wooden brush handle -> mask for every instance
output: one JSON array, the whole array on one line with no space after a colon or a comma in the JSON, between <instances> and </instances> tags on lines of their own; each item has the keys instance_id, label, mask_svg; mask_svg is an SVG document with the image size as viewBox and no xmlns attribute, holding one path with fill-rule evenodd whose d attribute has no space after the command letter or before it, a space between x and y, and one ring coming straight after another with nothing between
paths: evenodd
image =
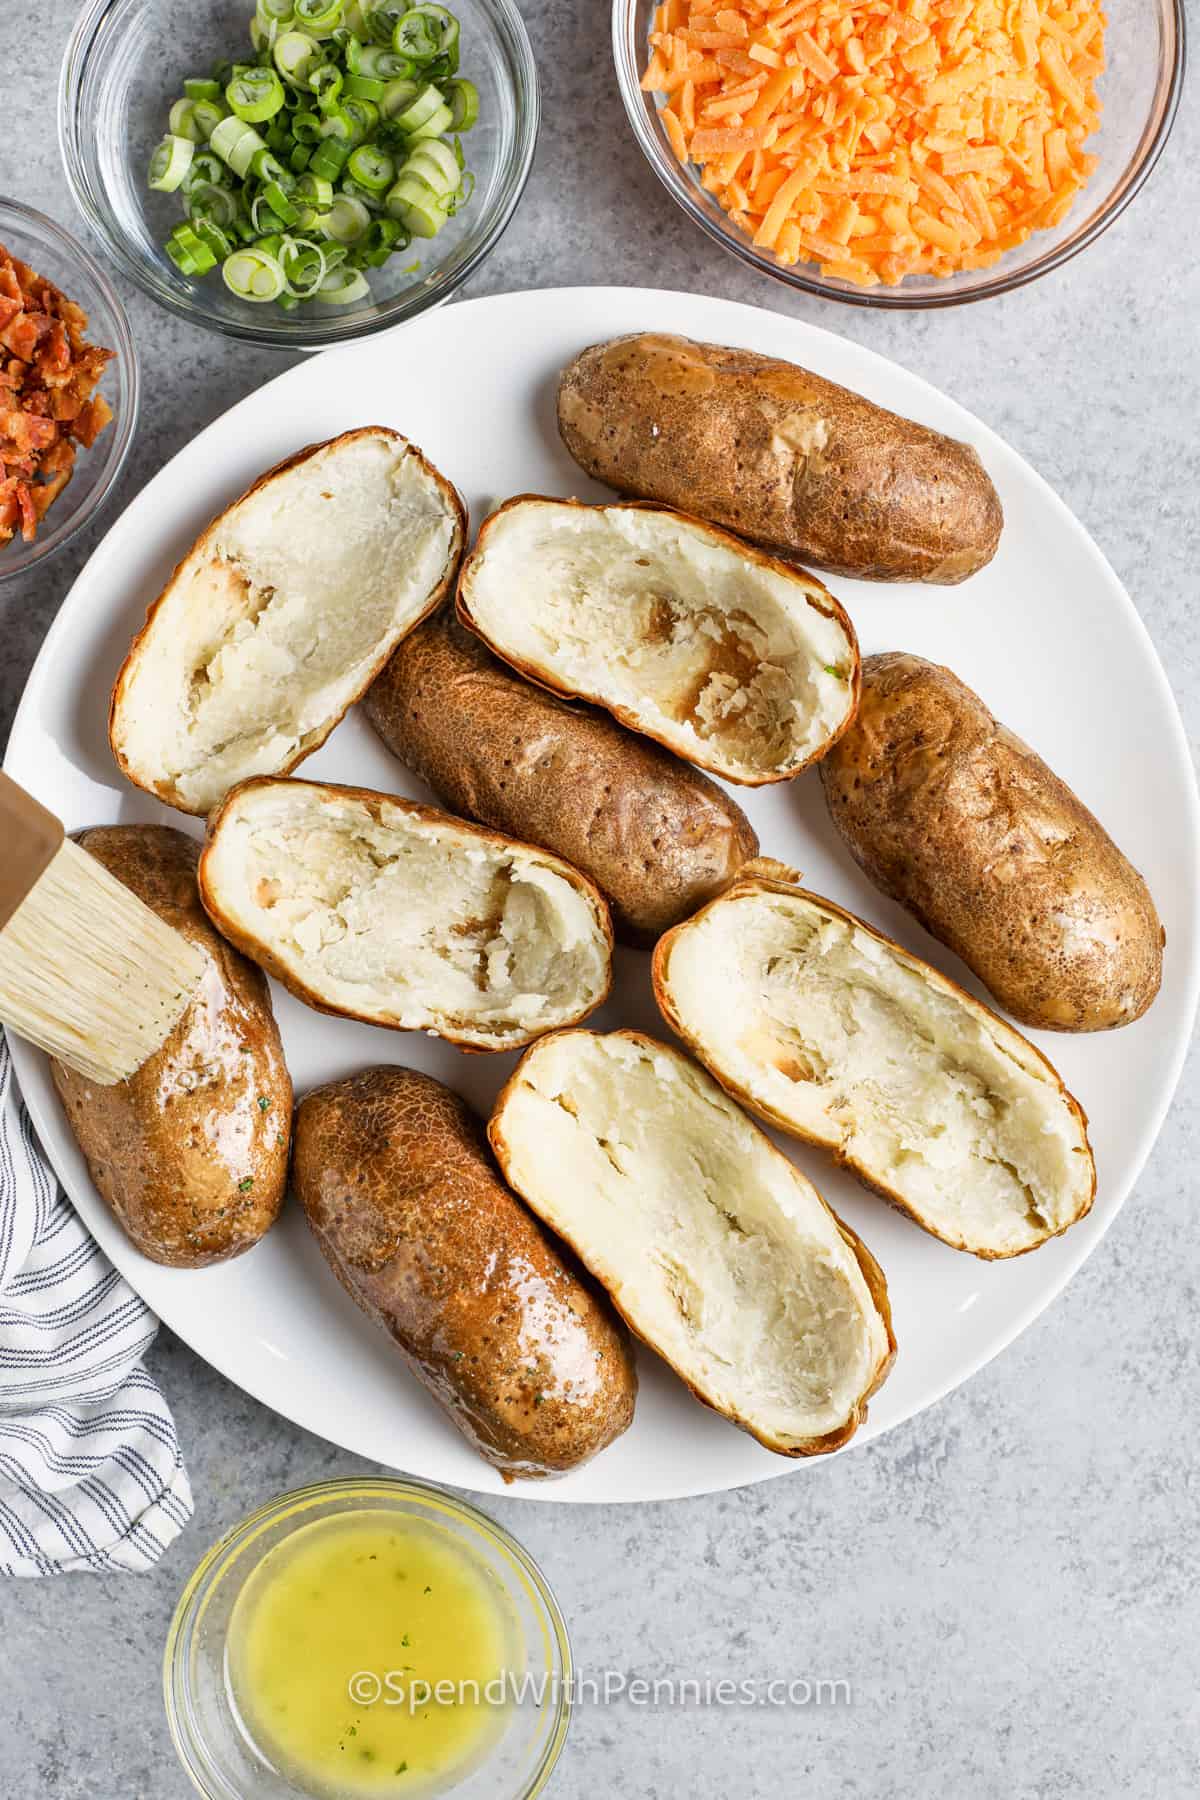
<instances>
[{"instance_id":1,"label":"wooden brush handle","mask_svg":"<svg viewBox=\"0 0 1200 1800\"><path fill-rule=\"evenodd\" d=\"M0 770L0 931L6 926L13 914L32 890L59 851L65 835L63 823Z\"/></svg>"}]
</instances>

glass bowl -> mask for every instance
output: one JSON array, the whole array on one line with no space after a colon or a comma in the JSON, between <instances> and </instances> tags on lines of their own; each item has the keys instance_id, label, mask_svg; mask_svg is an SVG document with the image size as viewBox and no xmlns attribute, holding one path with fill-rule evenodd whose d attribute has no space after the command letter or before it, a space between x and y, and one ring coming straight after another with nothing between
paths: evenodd
<instances>
[{"instance_id":1,"label":"glass bowl","mask_svg":"<svg viewBox=\"0 0 1200 1800\"><path fill-rule=\"evenodd\" d=\"M165 131L167 110L188 75L210 75L216 61L248 53L252 0L208 0L183 8L174 0L85 0L64 55L59 88L59 137L68 183L88 224L118 267L153 299L189 321L246 341L300 351L340 343L407 321L447 299L474 271L502 235L521 197L531 168L539 122L538 79L528 36L513 0L452 0L461 25L462 71L480 90L479 120L462 141L477 184L469 202L438 234L368 273L372 297L345 307L306 306L289 315L273 305L242 301L226 288L216 270L197 280L182 276L161 247L181 215L177 196L148 191L148 160ZM403 272L419 259L419 273Z\"/></svg>"},{"instance_id":2,"label":"glass bowl","mask_svg":"<svg viewBox=\"0 0 1200 1800\"><path fill-rule=\"evenodd\" d=\"M137 357L127 315L110 282L91 254L50 218L14 200L0 197L0 245L58 286L66 297L81 306L88 316L87 338L94 343L117 351L96 390L106 398L115 416L90 449L80 445L72 477L47 511L31 544L18 535L0 548L0 584L21 575L71 540L101 510L123 468L136 426L139 392Z\"/></svg>"},{"instance_id":3,"label":"glass bowl","mask_svg":"<svg viewBox=\"0 0 1200 1800\"><path fill-rule=\"evenodd\" d=\"M385 1510L446 1537L500 1593L516 1625L511 1681L523 1695L512 1702L504 1730L491 1739L483 1761L453 1779L454 1800L530 1800L544 1789L564 1744L569 1721L572 1660L566 1625L551 1590L531 1557L511 1535L468 1502L410 1479L351 1479L324 1482L282 1495L246 1518L209 1551L189 1579L172 1620L164 1657L164 1696L174 1746L197 1791L208 1800L295 1800L300 1790L252 1748L238 1721L228 1687L226 1657L230 1620L240 1592L269 1552L302 1527L362 1510Z\"/></svg>"},{"instance_id":4,"label":"glass bowl","mask_svg":"<svg viewBox=\"0 0 1200 1800\"><path fill-rule=\"evenodd\" d=\"M684 168L675 156L659 117L659 96L642 92L639 84L649 52L649 34L657 0L614 0L612 22L614 56L620 92L636 139L658 177L690 219L750 267L804 292L861 306L902 309L948 306L1009 292L1060 266L1101 235L1136 195L1153 168L1169 136L1178 105L1185 62L1184 0L1128 0L1109 8L1106 36L1108 67L1098 86L1104 105L1101 127L1086 144L1099 163L1066 219L1056 228L1039 231L986 270L961 271L949 277L909 276L896 287L863 288L820 274L816 263L785 266L773 253L756 248L701 186L694 166Z\"/></svg>"}]
</instances>

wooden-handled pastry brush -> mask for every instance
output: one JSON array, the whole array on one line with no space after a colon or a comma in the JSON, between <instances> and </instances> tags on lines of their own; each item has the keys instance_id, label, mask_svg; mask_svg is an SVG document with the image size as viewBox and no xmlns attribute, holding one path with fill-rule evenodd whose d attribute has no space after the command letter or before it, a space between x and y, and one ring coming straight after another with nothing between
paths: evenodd
<instances>
[{"instance_id":1,"label":"wooden-handled pastry brush","mask_svg":"<svg viewBox=\"0 0 1200 1800\"><path fill-rule=\"evenodd\" d=\"M62 823L0 771L0 834L6 847L0 863L0 1021L94 1081L107 1086L128 1078L163 1042L191 1000L205 967L202 954L187 938L170 927L88 853L66 837Z\"/></svg>"}]
</instances>

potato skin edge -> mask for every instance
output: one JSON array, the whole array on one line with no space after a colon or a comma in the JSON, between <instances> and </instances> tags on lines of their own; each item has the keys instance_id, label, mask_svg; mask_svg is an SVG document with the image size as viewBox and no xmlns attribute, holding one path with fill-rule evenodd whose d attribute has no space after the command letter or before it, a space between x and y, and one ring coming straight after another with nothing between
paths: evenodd
<instances>
[{"instance_id":1,"label":"potato skin edge","mask_svg":"<svg viewBox=\"0 0 1200 1800\"><path fill-rule=\"evenodd\" d=\"M758 1118L797 1140L825 1151L862 1184L941 1243L984 1261L1008 1261L1036 1250L1072 1228L1088 1215L1094 1202L1097 1180L1095 1161L1087 1131L1087 1114L1046 1056L1008 1022L952 980L864 920L821 895L805 889L785 866L762 858L758 864L748 864L728 890L679 926L662 936L652 956L652 984L654 997L665 1022L728 1094ZM1078 1124L1092 1174L1086 1202L1070 1221L1013 1251L974 1247L964 1240L956 1240L931 1225L895 1193L826 1139L801 1131L793 1121L750 1094L706 1059L701 1041L687 1027L674 1007L670 992L669 961L676 938L710 909L742 893L769 892L798 897L876 939L925 977L930 976L975 1010L1022 1038L1052 1077L1054 1085Z\"/></svg>"},{"instance_id":2,"label":"potato skin edge","mask_svg":"<svg viewBox=\"0 0 1200 1800\"><path fill-rule=\"evenodd\" d=\"M608 947L608 978L602 993L580 1013L578 1023L602 1007L612 988L613 929L607 905L598 888L583 873L536 846L528 845L433 807L371 789L278 776L258 776L235 785L209 815L204 849L199 860L198 883L201 901L210 919L223 936L303 1003L326 1016L349 1018L395 1032L435 1030L428 1026L405 1026L367 1014L336 1007L321 999L315 991L282 964L269 949L241 929L224 908L209 872L211 846L223 819L245 791L277 785L302 786L368 803L383 801L429 824L451 824L455 829L488 842L529 852L536 859L557 862L571 884L588 899ZM535 1032L490 1046L441 1029L433 1034L467 1053L488 1054L523 1049L548 1032Z\"/></svg>"},{"instance_id":3,"label":"potato skin edge","mask_svg":"<svg viewBox=\"0 0 1200 1800\"><path fill-rule=\"evenodd\" d=\"M146 781L131 768L118 742L118 719L131 675L160 610L185 564L211 537L228 512L273 480L317 453L360 437L382 435L408 443L409 450L433 479L457 522L446 574L410 630L423 621L453 591L468 534L468 512L456 488L416 446L389 427L367 425L304 446L261 474L215 516L186 550L157 596L153 599L119 669L110 694L107 721L108 742L118 767L130 784L189 816L205 817L205 808L184 805L173 783ZM363 683L312 743L292 756L275 774L285 776L321 748L351 706L359 700L392 652L388 650L375 662Z\"/></svg>"},{"instance_id":4,"label":"potato skin edge","mask_svg":"<svg viewBox=\"0 0 1200 1800\"><path fill-rule=\"evenodd\" d=\"M816 577L803 569L709 521L655 502L637 500L595 504L532 493L513 495L483 520L473 547L459 568L455 605L459 621L478 636L497 657L528 680L560 697L601 707L625 727L661 744L685 762L733 785L756 788L792 780L823 757L850 727L858 711L861 689L861 653L855 628L843 606ZM848 679L849 703L842 720L819 748L802 761L780 770L755 776L733 773L714 759L686 755L664 737L640 724L632 709L582 695L558 682L549 672L505 651L486 635L470 610L469 583L491 527L507 510L530 502L598 511L634 510L665 514L721 542L741 559L772 569L792 581L818 589L819 596L806 591L806 602L825 616L836 620L845 635L852 664Z\"/></svg>"},{"instance_id":5,"label":"potato skin edge","mask_svg":"<svg viewBox=\"0 0 1200 1800\"><path fill-rule=\"evenodd\" d=\"M885 1328L887 1348L868 1385L847 1418L845 1424L829 1434L797 1444L786 1444L771 1437L734 1409L717 1406L695 1387L687 1373L651 1340L644 1337L611 1290L605 1289L610 1303L623 1320L634 1339L645 1344L676 1375L694 1399L738 1427L770 1451L793 1460L828 1454L845 1446L868 1417L867 1401L879 1390L894 1363L897 1352L889 1296L882 1268L852 1228L836 1214L814 1185L813 1190L855 1256ZM521 1083L524 1055L497 1097L488 1126L488 1138L506 1182L519 1194L509 1175L510 1151L502 1129L501 1113L508 1096ZM656 1049L669 1048L649 1034L630 1027L604 1034ZM586 1268L586 1257L580 1243L559 1228L553 1228ZM788 1158L766 1139L772 1153L793 1168ZM574 1027L546 1035L548 1039L572 1034ZM539 1217L532 1203L522 1195L526 1205Z\"/></svg>"}]
</instances>

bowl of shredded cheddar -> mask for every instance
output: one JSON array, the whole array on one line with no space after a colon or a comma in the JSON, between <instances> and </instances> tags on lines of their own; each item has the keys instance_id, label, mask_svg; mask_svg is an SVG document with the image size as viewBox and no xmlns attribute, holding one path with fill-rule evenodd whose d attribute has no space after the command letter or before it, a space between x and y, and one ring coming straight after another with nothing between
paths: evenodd
<instances>
[{"instance_id":1,"label":"bowl of shredded cheddar","mask_svg":"<svg viewBox=\"0 0 1200 1800\"><path fill-rule=\"evenodd\" d=\"M614 54L624 103L638 141L665 186L693 220L745 262L795 287L859 304L907 308L952 304L1008 291L1060 265L1096 238L1123 211L1152 170L1173 124L1185 64L1182 0L1131 0L1108 16L1097 0L614 0Z\"/></svg>"}]
</instances>

